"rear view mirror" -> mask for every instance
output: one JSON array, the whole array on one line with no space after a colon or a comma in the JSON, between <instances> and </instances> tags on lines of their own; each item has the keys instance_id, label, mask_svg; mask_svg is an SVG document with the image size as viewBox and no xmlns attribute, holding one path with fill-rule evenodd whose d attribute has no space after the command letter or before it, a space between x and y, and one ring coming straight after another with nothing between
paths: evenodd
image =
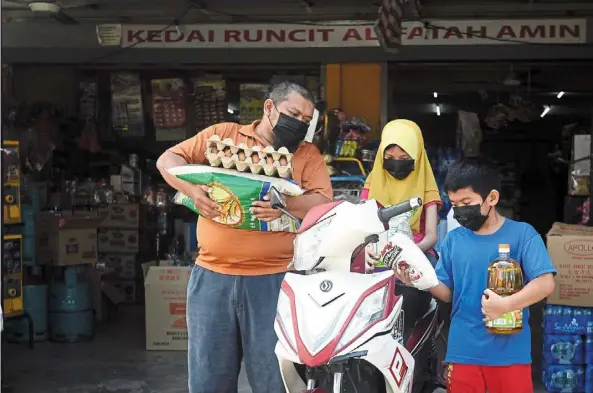
<instances>
[{"instance_id":1,"label":"rear view mirror","mask_svg":"<svg viewBox=\"0 0 593 393\"><path fill-rule=\"evenodd\" d=\"M274 187L272 187L269 192L270 200L271 207L274 209L281 209L281 210L286 208L286 202L284 198L280 192Z\"/></svg>"}]
</instances>

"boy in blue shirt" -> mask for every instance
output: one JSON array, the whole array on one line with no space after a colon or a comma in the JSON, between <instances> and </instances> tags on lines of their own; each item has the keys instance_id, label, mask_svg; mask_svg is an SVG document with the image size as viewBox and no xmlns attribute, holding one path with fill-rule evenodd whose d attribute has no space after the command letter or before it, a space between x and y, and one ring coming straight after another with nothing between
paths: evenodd
<instances>
[{"instance_id":1,"label":"boy in blue shirt","mask_svg":"<svg viewBox=\"0 0 593 393\"><path fill-rule=\"evenodd\" d=\"M454 216L461 226L449 232L442 246L440 259L436 268L439 284L428 291L443 302L452 302L451 324L449 334L446 360L449 364L447 375L449 393L533 393L531 370L531 339L528 307L541 301L553 292L555 271L541 237L530 224L511 220L500 215L495 208L500 199L501 177L497 170L482 160L472 159L457 163L449 167L445 182L445 188L453 206ZM499 256L498 248L500 244L510 244L510 256L522 266L525 285L522 290L510 296L502 297L487 289L487 270L490 263ZM519 333L508 335L492 334L486 330L485 323L499 318L507 312L523 309L523 328ZM400 277L404 283L409 283L408 277Z\"/></svg>"}]
</instances>

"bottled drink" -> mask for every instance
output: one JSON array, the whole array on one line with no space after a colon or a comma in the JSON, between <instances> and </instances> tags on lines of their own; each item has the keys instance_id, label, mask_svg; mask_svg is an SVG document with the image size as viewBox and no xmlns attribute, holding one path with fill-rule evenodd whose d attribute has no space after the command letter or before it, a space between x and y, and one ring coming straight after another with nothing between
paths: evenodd
<instances>
[{"instance_id":1,"label":"bottled drink","mask_svg":"<svg viewBox=\"0 0 593 393\"><path fill-rule=\"evenodd\" d=\"M488 270L488 288L500 296L509 296L519 291L523 288L523 277L521 268L517 261L510 257L510 245L506 244L499 244L499 257L490 263ZM490 333L497 334L514 334L520 332L523 326L523 310L515 310L503 315L497 319L486 323L486 328Z\"/></svg>"}]
</instances>

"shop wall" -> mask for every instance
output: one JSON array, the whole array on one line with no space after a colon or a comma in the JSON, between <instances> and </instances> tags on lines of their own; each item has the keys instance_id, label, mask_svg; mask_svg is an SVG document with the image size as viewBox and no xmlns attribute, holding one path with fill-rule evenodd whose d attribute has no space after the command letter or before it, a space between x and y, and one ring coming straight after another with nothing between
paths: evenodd
<instances>
[{"instance_id":1,"label":"shop wall","mask_svg":"<svg viewBox=\"0 0 593 393\"><path fill-rule=\"evenodd\" d=\"M11 97L7 97L8 100L17 103L25 103L30 104L38 102L43 102L50 103L67 116L75 115L77 109L76 84L77 79L75 67L71 66L52 66L30 65L16 65L12 67L12 76Z\"/></svg>"}]
</instances>

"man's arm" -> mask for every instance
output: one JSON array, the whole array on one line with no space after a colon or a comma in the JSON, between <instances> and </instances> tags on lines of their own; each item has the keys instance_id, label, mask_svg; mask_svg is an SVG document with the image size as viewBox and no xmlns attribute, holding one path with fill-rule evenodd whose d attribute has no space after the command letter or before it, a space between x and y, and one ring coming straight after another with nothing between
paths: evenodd
<instances>
[{"instance_id":1,"label":"man's arm","mask_svg":"<svg viewBox=\"0 0 593 393\"><path fill-rule=\"evenodd\" d=\"M333 192L329 175L325 162L322 155L312 144L309 148L311 152L304 166L301 181L301 186L307 191L304 195L293 197L287 197L286 201L288 211L299 218L304 218L310 209L318 205L331 202L333 198Z\"/></svg>"},{"instance_id":2,"label":"man's arm","mask_svg":"<svg viewBox=\"0 0 593 393\"><path fill-rule=\"evenodd\" d=\"M207 144L207 139L215 133L215 126L206 129L193 137L182 142L164 152L157 161L156 165L163 178L169 185L192 199L202 215L212 218L219 215L219 206L208 198L205 188L180 179L168 172L168 169L189 164L202 164L206 162L205 152Z\"/></svg>"}]
</instances>

